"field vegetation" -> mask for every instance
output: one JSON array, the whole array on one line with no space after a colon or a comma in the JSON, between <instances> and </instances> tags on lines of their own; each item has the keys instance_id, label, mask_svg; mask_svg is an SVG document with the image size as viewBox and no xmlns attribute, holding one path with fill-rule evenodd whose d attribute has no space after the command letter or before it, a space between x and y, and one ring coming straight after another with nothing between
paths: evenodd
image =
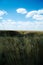
<instances>
[{"instance_id":1,"label":"field vegetation","mask_svg":"<svg viewBox=\"0 0 43 65\"><path fill-rule=\"evenodd\" d=\"M43 32L36 32L32 31L34 32L30 31L32 32L26 31L0 31L0 65L43 65Z\"/></svg>"}]
</instances>

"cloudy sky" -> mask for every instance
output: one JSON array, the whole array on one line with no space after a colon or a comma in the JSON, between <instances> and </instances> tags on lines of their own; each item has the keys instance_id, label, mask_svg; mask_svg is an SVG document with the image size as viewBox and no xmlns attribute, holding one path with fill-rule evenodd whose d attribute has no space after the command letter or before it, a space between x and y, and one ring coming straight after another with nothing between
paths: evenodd
<instances>
[{"instance_id":1,"label":"cloudy sky","mask_svg":"<svg viewBox=\"0 0 43 65\"><path fill-rule=\"evenodd\" d=\"M0 30L30 30L39 31L43 31L43 0L0 0Z\"/></svg>"}]
</instances>

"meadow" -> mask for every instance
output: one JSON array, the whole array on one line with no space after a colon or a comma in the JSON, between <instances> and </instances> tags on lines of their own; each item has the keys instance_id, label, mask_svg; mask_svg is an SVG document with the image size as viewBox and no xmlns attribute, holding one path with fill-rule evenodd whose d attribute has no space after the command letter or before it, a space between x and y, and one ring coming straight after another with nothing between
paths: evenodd
<instances>
[{"instance_id":1,"label":"meadow","mask_svg":"<svg viewBox=\"0 0 43 65\"><path fill-rule=\"evenodd\" d=\"M43 65L43 30L42 32L38 31L40 32L34 31L36 32L32 31L0 31L0 65Z\"/></svg>"}]
</instances>

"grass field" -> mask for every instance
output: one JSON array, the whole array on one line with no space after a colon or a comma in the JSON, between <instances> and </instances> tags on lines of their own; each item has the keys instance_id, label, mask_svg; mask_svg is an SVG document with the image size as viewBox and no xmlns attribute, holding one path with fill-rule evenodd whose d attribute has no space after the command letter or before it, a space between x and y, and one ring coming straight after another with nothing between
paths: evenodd
<instances>
[{"instance_id":1,"label":"grass field","mask_svg":"<svg viewBox=\"0 0 43 65\"><path fill-rule=\"evenodd\" d=\"M43 31L37 31L39 32L35 31L0 31L0 65L41 65L42 64L43 65Z\"/></svg>"}]
</instances>

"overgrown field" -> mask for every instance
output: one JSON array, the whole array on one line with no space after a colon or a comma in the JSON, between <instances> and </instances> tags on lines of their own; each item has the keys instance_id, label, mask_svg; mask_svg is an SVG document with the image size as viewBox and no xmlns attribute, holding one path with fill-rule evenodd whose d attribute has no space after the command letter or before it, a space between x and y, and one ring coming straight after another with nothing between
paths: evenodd
<instances>
[{"instance_id":1,"label":"overgrown field","mask_svg":"<svg viewBox=\"0 0 43 65\"><path fill-rule=\"evenodd\" d=\"M0 65L43 65L43 32L29 32L31 33L27 32L25 35L24 33L26 32L19 33L21 32L13 31L0 31Z\"/></svg>"}]
</instances>

